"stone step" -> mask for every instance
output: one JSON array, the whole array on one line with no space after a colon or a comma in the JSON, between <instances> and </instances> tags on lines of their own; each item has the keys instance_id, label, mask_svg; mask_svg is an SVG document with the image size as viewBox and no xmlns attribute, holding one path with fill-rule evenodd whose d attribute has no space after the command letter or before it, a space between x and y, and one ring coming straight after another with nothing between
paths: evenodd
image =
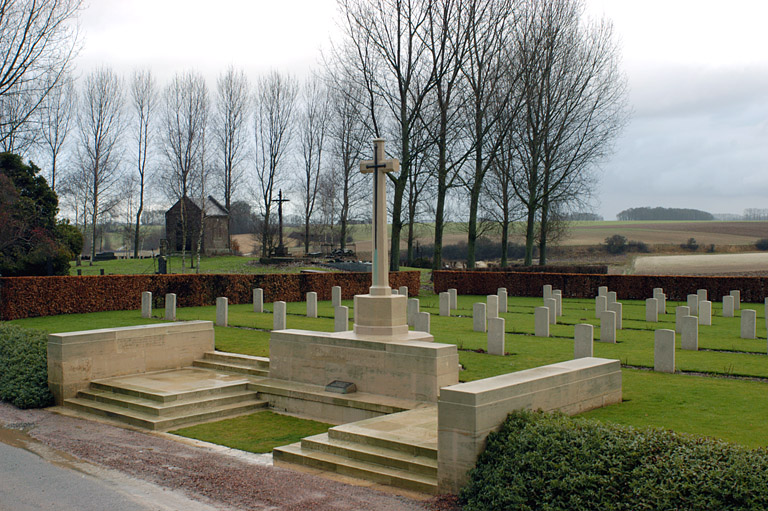
<instances>
[{"instance_id":1,"label":"stone step","mask_svg":"<svg viewBox=\"0 0 768 511\"><path fill-rule=\"evenodd\" d=\"M217 362L228 363L235 365L247 366L258 369L267 370L269 369L269 358L233 353L218 351L214 351L210 352L205 352L203 359L205 360Z\"/></svg>"},{"instance_id":2,"label":"stone step","mask_svg":"<svg viewBox=\"0 0 768 511\"><path fill-rule=\"evenodd\" d=\"M223 362L215 360L202 359L193 361L193 367L203 368L208 369L225 372L243 374L254 376L269 377L269 370L242 364L229 362Z\"/></svg>"},{"instance_id":3,"label":"stone step","mask_svg":"<svg viewBox=\"0 0 768 511\"><path fill-rule=\"evenodd\" d=\"M244 402L211 407L191 413L187 413L166 417L159 417L114 404L100 402L76 397L64 401L65 406L78 410L113 419L135 426L153 430L168 430L208 421L227 418L254 412L267 407L269 402L255 399Z\"/></svg>"},{"instance_id":4,"label":"stone step","mask_svg":"<svg viewBox=\"0 0 768 511\"><path fill-rule=\"evenodd\" d=\"M280 447L273 450L273 457L275 461L306 466L378 483L430 494L437 494L437 477L408 472L409 471L379 465L349 458L326 452L303 449L300 442L289 445Z\"/></svg>"},{"instance_id":5,"label":"stone step","mask_svg":"<svg viewBox=\"0 0 768 511\"><path fill-rule=\"evenodd\" d=\"M156 417L172 417L206 409L213 407L258 400L258 393L247 390L237 390L227 393L219 393L211 395L201 396L197 399L166 402L160 402L131 395L95 389L89 389L78 392L77 398L87 400L119 406Z\"/></svg>"},{"instance_id":6,"label":"stone step","mask_svg":"<svg viewBox=\"0 0 768 511\"><path fill-rule=\"evenodd\" d=\"M430 457L409 455L401 451L330 438L328 434L324 433L302 439L301 446L303 450L324 452L355 460L374 464L413 473L421 474L437 478L437 459Z\"/></svg>"},{"instance_id":7,"label":"stone step","mask_svg":"<svg viewBox=\"0 0 768 511\"><path fill-rule=\"evenodd\" d=\"M163 403L197 400L210 396L225 394L247 390L249 380L240 378L227 383L219 384L218 385L194 390L166 392L150 389L147 387L134 387L117 382L113 382L109 380L99 380L91 381L89 387L92 390L96 390L131 396L152 401Z\"/></svg>"},{"instance_id":8,"label":"stone step","mask_svg":"<svg viewBox=\"0 0 768 511\"><path fill-rule=\"evenodd\" d=\"M437 460L437 447L413 442L395 435L388 435L383 432L372 431L357 427L357 424L365 422L361 421L358 423L352 423L338 426L331 428L328 432L329 438L335 441L340 441L379 448L427 459Z\"/></svg>"}]
</instances>

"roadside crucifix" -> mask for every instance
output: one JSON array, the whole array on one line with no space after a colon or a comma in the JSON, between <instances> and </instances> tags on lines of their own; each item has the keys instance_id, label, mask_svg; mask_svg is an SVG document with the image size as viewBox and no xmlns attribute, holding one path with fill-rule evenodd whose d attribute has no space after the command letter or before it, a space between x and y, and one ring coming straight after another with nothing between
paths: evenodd
<instances>
[{"instance_id":1,"label":"roadside crucifix","mask_svg":"<svg viewBox=\"0 0 768 511\"><path fill-rule=\"evenodd\" d=\"M389 284L389 268L387 238L386 187L386 172L399 172L399 161L395 159L385 160L384 139L377 138L373 140L374 150L374 159L361 162L360 167L361 173L373 173L373 200L372 269L372 285L370 289L370 295L388 295L392 293Z\"/></svg>"},{"instance_id":2,"label":"roadside crucifix","mask_svg":"<svg viewBox=\"0 0 768 511\"><path fill-rule=\"evenodd\" d=\"M278 198L274 201L278 203L278 231L279 243L277 248L274 254L279 257L284 257L288 255L283 242L283 227L282 204L284 202L289 202L289 200L283 198L281 188L278 194Z\"/></svg>"}]
</instances>

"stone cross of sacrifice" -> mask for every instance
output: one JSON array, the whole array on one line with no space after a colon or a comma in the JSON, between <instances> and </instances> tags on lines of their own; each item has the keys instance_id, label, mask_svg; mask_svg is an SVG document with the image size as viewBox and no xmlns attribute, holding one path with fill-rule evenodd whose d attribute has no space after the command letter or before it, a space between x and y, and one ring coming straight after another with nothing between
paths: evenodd
<instances>
[{"instance_id":1,"label":"stone cross of sacrifice","mask_svg":"<svg viewBox=\"0 0 768 511\"><path fill-rule=\"evenodd\" d=\"M391 295L388 274L389 269L387 241L386 184L386 172L399 172L399 161L395 159L386 160L384 148L385 140L377 137L373 140L374 150L374 160L365 160L360 163L360 169L362 173L373 173L373 232L372 237L373 245L372 264L372 285L370 289L370 295Z\"/></svg>"}]
</instances>

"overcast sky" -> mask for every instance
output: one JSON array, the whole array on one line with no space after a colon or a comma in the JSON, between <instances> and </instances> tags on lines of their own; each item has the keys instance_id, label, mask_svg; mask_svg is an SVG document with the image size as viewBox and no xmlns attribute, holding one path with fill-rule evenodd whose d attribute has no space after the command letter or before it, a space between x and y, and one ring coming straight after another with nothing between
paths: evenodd
<instances>
[{"instance_id":1,"label":"overcast sky","mask_svg":"<svg viewBox=\"0 0 768 511\"><path fill-rule=\"evenodd\" d=\"M768 15L768 0L586 0L589 16L606 16L613 21L622 47L623 67L628 77L633 114L610 159L603 162L595 210L609 220L625 208L643 206L690 207L717 213L740 213L748 207L768 208L768 32L763 28ZM303 76L318 63L321 51L335 33L336 4L334 0L92 0L80 19L85 44L77 61L81 74L104 62L125 75L138 66L150 66L163 83L176 72L194 68L205 74L213 85L216 76L231 63L253 77L274 68Z\"/></svg>"}]
</instances>

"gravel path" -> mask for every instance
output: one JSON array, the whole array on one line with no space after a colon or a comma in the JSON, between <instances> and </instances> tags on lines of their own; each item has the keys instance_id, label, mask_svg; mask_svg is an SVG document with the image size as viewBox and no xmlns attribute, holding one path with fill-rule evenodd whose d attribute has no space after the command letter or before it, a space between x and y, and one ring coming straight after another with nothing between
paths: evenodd
<instances>
[{"instance_id":1,"label":"gravel path","mask_svg":"<svg viewBox=\"0 0 768 511\"><path fill-rule=\"evenodd\" d=\"M120 428L102 423L60 415L46 410L19 410L5 403L0 403L0 426L24 430L34 440L82 460L109 468L168 489L179 490L188 496L222 509L275 510L396 510L455 509L454 499L446 498L422 502L380 492L370 488L349 485L308 474L271 466L261 465L203 447L190 445L161 436Z\"/></svg>"}]
</instances>

